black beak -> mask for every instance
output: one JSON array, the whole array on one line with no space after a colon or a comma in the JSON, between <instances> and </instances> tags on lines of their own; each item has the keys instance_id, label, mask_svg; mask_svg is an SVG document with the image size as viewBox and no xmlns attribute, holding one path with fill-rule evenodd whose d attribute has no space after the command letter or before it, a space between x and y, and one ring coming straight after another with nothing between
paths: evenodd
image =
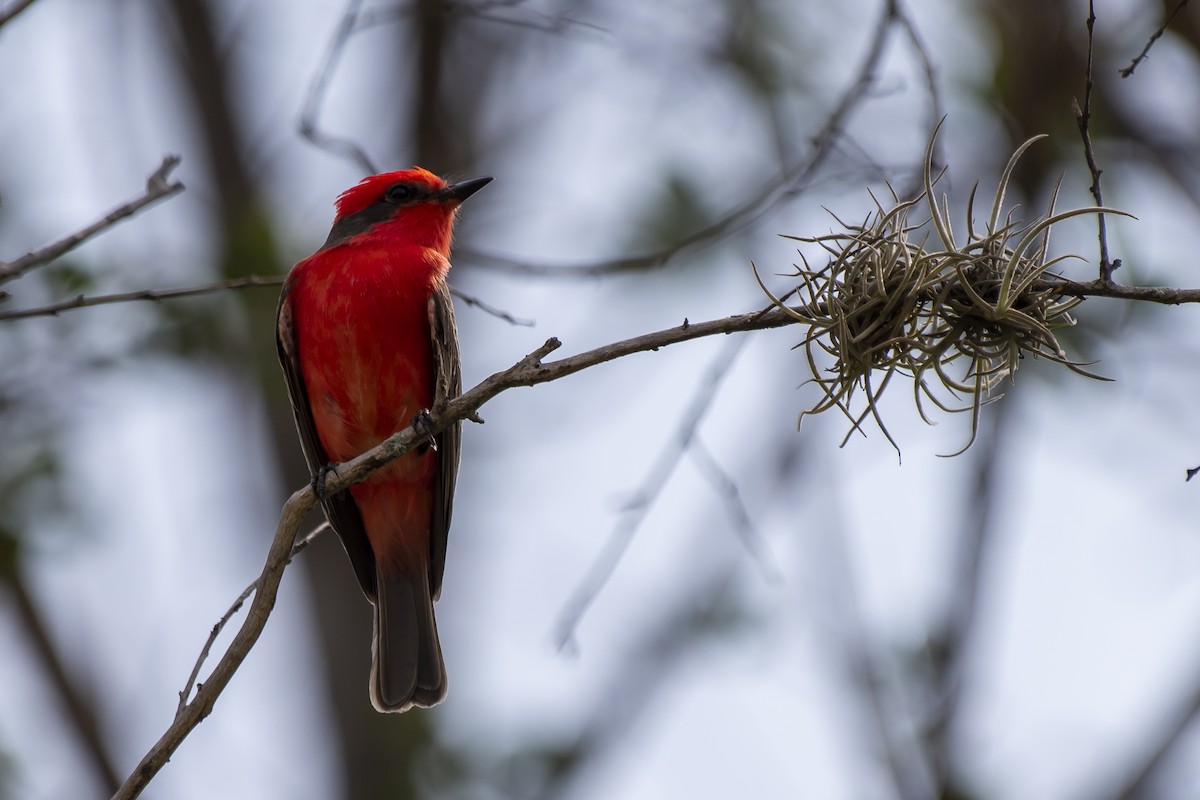
<instances>
[{"instance_id":1,"label":"black beak","mask_svg":"<svg viewBox=\"0 0 1200 800\"><path fill-rule=\"evenodd\" d=\"M489 176L469 180L449 186L438 193L440 199L452 201L456 204L461 203L493 180L493 178Z\"/></svg>"}]
</instances>

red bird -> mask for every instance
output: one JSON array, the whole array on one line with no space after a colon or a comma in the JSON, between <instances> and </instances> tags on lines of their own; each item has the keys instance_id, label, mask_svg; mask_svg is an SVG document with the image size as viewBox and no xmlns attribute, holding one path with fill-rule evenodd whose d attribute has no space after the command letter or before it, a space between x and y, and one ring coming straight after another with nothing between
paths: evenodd
<instances>
[{"instance_id":1,"label":"red bird","mask_svg":"<svg viewBox=\"0 0 1200 800\"><path fill-rule=\"evenodd\" d=\"M283 286L277 316L277 343L306 460L313 473L356 456L410 425L418 413L462 392L456 325L446 279L453 224L460 204L492 179L481 178L452 185L421 168L370 176L338 197L333 227L321 250L296 264ZM321 500L325 513L343 543L363 592L374 606L374 636L370 696L377 711L394 712L435 705L446 696L446 677L432 606L440 593L460 448L460 427L457 423L436 436L436 448L424 446L401 457L345 491Z\"/></svg>"}]
</instances>

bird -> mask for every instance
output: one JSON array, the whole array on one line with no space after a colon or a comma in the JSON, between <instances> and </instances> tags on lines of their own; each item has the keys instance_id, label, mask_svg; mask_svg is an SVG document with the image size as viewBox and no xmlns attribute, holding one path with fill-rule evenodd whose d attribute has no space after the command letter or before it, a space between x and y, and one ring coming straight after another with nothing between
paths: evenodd
<instances>
[{"instance_id":1,"label":"bird","mask_svg":"<svg viewBox=\"0 0 1200 800\"><path fill-rule=\"evenodd\" d=\"M461 423L451 424L428 441L339 493L324 497L322 479L334 465L359 455L461 392L461 368L455 319L447 279L452 233L460 204L492 180L487 176L453 184L421 167L368 176L336 198L334 223L323 246L291 268L281 291L276 323L277 345L302 449L327 518L346 551L361 590L373 606L374 623L369 697L378 712L399 712L436 705L446 697L447 679L432 603L440 596L460 453Z\"/></svg>"}]
</instances>

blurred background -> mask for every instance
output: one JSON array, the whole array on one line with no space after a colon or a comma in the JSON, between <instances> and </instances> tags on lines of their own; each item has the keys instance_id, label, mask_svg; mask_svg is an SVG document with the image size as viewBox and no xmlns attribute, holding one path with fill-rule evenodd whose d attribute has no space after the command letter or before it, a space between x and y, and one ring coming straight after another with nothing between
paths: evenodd
<instances>
[{"instance_id":1,"label":"blurred background","mask_svg":"<svg viewBox=\"0 0 1200 800\"><path fill-rule=\"evenodd\" d=\"M367 702L370 614L336 539L326 535L292 564L263 637L216 706L145 792L153 798L1171 798L1200 797L1200 487L1183 477L1200 459L1198 309L1091 299L1063 344L1115 382L1099 383L1029 359L1002 400L985 408L977 444L949 459L970 437L967 414L923 425L900 385L881 404L903 459L873 426L839 449L849 423L835 413L796 421L818 398L794 329L696 341L622 359L548 385L501 394L467 427L439 621L452 688L436 710L382 717ZM778 292L799 256L791 239L864 218L887 182L908 193L939 115L945 182L959 221L974 182L987 197L1012 150L1032 134L1051 134L1021 161L1009 201L1038 209L1063 174L1063 207L1092 204L1072 99L1084 100L1088 5L1080 0L871 1L633 0L36 0L0 30L0 258L11 259L79 228L138 193L165 153L180 153L185 191L4 288L0 314L75 297L281 274L325 240L335 196L368 172L419 164L450 176L497 178L463 209L452 284L529 326L458 303L466 385L471 386L557 335L566 355L656 329L763 308L751 261ZM283 499L307 480L274 348L275 287L156 302L124 303L0 323L0 798L107 798L164 730L209 629L259 570ZM1138 216L1108 226L1123 283L1200 285L1200 9L1184 6L1130 78L1119 76L1179 5L1178 0L1097 0L1092 131L1108 203ZM1057 229L1067 275L1092 280L1098 259L1094 219L1081 217Z\"/></svg>"}]
</instances>

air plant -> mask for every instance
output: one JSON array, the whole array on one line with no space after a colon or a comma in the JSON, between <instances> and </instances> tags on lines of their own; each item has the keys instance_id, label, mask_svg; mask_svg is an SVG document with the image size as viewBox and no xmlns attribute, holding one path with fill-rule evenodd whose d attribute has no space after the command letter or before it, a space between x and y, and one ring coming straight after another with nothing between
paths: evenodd
<instances>
[{"instance_id":1,"label":"air plant","mask_svg":"<svg viewBox=\"0 0 1200 800\"><path fill-rule=\"evenodd\" d=\"M946 413L971 412L970 440L952 456L964 452L976 439L981 406L999 398L998 385L1012 377L1024 355L1043 358L1088 377L1106 380L1084 368L1090 364L1070 359L1053 332L1076 323L1070 312L1083 298L1064 296L1055 266L1074 255L1050 256L1050 230L1071 217L1108 213L1129 215L1111 208L1087 207L1058 212L1054 209L1062 179L1054 186L1046 212L1027 224L1014 218L1016 208L1004 211L1005 194L1017 162L1028 147L1045 136L1032 137L1015 150L1001 175L985 225L979 230L973 218L977 184L968 199L964 241L958 243L951 223L949 199L936 196L932 160L937 128L925 151L922 194L903 202L889 184L891 203L887 208L871 193L876 208L859 226L835 218L841 230L817 237L785 237L820 246L830 255L827 265L814 270L803 253L792 277L799 281L782 299L768 290L755 268L759 284L775 305L809 327L801 345L823 397L799 419L837 407L852 421L843 445L870 415L896 450L900 450L880 415L878 400L898 373L911 379L916 407L925 423L935 424L927 412L926 400ZM926 209L930 218L911 225L911 214ZM819 351L833 358L833 365L819 365ZM855 409L856 394L861 391L866 408ZM784 302L793 294L801 301L793 306Z\"/></svg>"}]
</instances>

